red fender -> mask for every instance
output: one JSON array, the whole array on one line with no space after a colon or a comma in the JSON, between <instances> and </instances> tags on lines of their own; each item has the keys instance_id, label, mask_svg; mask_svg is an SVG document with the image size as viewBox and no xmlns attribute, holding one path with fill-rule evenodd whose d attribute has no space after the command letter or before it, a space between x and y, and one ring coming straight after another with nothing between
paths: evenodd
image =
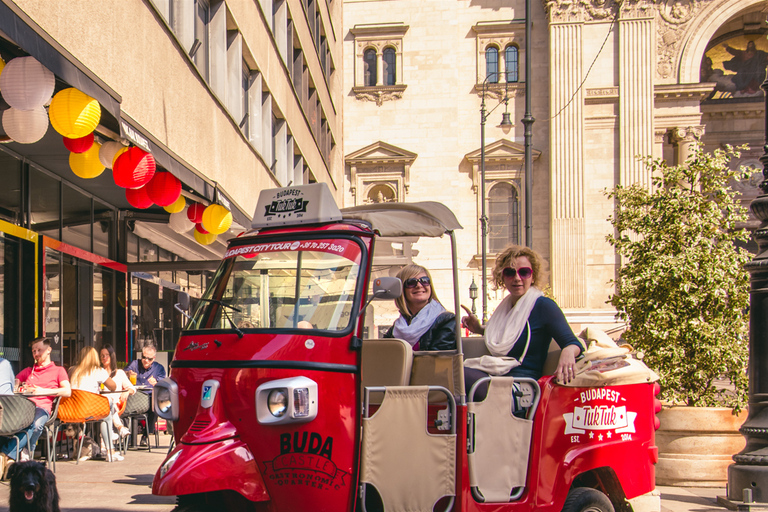
<instances>
[{"instance_id":1,"label":"red fender","mask_svg":"<svg viewBox=\"0 0 768 512\"><path fill-rule=\"evenodd\" d=\"M226 490L232 490L255 502L266 501L270 499L254 458L247 445L238 438L232 438L208 444L180 444L172 451L158 470L153 481L152 493L156 495L184 495Z\"/></svg>"}]
</instances>

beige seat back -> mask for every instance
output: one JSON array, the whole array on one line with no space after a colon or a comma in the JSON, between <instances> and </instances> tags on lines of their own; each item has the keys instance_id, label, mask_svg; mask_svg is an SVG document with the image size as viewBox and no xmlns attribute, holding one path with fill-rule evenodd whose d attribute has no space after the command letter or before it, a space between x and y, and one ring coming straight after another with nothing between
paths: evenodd
<instances>
[{"instance_id":1,"label":"beige seat back","mask_svg":"<svg viewBox=\"0 0 768 512\"><path fill-rule=\"evenodd\" d=\"M469 358L480 357L484 355L491 355L485 344L485 337L466 337L462 339L462 346L465 359ZM552 375L556 370L560 355L561 349L553 338L549 344L548 354L543 367L542 375Z\"/></svg>"},{"instance_id":2,"label":"beige seat back","mask_svg":"<svg viewBox=\"0 0 768 512\"><path fill-rule=\"evenodd\" d=\"M413 358L413 351L411 346L403 340L394 338L386 338L382 339L367 339L362 341L362 365L361 376L363 388L377 386L407 386L410 378Z\"/></svg>"},{"instance_id":3,"label":"beige seat back","mask_svg":"<svg viewBox=\"0 0 768 512\"><path fill-rule=\"evenodd\" d=\"M360 482L375 486L382 500L384 512L432 512L434 506L443 496L455 496L456 448L456 433L430 434L427 430L427 419L429 387L417 387L387 387L382 404L371 417L364 417L362 421L362 436ZM369 411L367 399L363 410Z\"/></svg>"},{"instance_id":4,"label":"beige seat back","mask_svg":"<svg viewBox=\"0 0 768 512\"><path fill-rule=\"evenodd\" d=\"M471 402L467 404L468 413L473 415L474 435L473 441L474 450L468 454L468 463L471 487L479 491L485 502L505 503L510 501L510 496L520 496L526 482L533 421L516 417L512 413L512 398L514 377L492 377L485 400L481 402Z\"/></svg>"},{"instance_id":5,"label":"beige seat back","mask_svg":"<svg viewBox=\"0 0 768 512\"><path fill-rule=\"evenodd\" d=\"M414 354L413 364L409 384L413 386L440 386L447 389L456 397L464 394L463 360L460 354L450 351L444 352L418 352ZM432 397L437 396L432 392ZM434 403L435 399L430 401Z\"/></svg>"}]
</instances>

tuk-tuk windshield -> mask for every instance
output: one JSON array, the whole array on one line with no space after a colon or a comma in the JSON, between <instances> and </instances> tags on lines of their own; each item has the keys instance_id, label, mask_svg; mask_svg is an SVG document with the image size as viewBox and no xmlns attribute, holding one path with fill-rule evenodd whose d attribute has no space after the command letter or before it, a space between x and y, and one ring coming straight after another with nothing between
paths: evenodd
<instances>
[{"instance_id":1,"label":"tuk-tuk windshield","mask_svg":"<svg viewBox=\"0 0 768 512\"><path fill-rule=\"evenodd\" d=\"M264 242L230 248L225 255L224 264L220 267L187 328L191 330L209 329L300 328L339 331L346 329L350 321L360 267L361 249L355 241L342 239L328 240L313 239L296 241Z\"/></svg>"}]
</instances>

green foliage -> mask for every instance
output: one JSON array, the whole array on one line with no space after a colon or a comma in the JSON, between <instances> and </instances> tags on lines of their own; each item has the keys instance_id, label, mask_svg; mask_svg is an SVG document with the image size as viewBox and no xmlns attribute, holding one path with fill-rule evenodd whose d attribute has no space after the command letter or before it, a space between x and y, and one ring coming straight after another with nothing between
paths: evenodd
<instances>
[{"instance_id":1,"label":"green foliage","mask_svg":"<svg viewBox=\"0 0 768 512\"><path fill-rule=\"evenodd\" d=\"M730 169L727 162L746 147L719 149L707 154L698 142L683 166L669 166L659 159L645 158L644 162L653 175L651 191L639 185L617 186L607 194L616 202L616 213L609 219L616 231L606 238L623 260L615 282L617 291L609 301L630 326L624 338L645 356L645 363L661 375L662 398L671 402L692 406L726 406L738 411L745 405L747 389L749 277L743 266L752 258L747 251L734 245L737 240L747 241L748 232L735 226L747 219L747 212L738 201L738 193L729 186L731 180L745 178L744 172ZM722 380L730 381L734 389L723 390Z\"/></svg>"}]
</instances>

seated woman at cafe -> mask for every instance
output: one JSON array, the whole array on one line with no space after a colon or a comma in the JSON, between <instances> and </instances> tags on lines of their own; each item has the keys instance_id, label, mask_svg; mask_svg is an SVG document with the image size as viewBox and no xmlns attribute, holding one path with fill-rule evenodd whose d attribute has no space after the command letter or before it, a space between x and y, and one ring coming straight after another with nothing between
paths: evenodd
<instances>
[{"instance_id":1,"label":"seated woman at cafe","mask_svg":"<svg viewBox=\"0 0 768 512\"><path fill-rule=\"evenodd\" d=\"M118 369L116 365L116 355L111 344L107 343L102 346L99 354L102 367L108 372L109 376L116 384L116 391L124 391L118 395L109 395L110 402L112 410L113 426L121 438L128 436L131 431L123 425L118 413L122 404L126 401L129 395L132 395L137 391L126 374L122 369Z\"/></svg>"},{"instance_id":2,"label":"seated woman at cafe","mask_svg":"<svg viewBox=\"0 0 768 512\"><path fill-rule=\"evenodd\" d=\"M72 372L70 379L72 389L77 389L99 394L102 383L110 391L115 391L117 387L116 383L110 376L108 371L101 367L98 353L94 347L82 347L80 354L80 360L78 364ZM104 440L104 444L111 446L112 442L117 439L117 434L113 434L114 438L109 441ZM113 453L113 460L123 460L119 454ZM112 413L110 410L108 421L110 425L113 424Z\"/></svg>"}]
</instances>

